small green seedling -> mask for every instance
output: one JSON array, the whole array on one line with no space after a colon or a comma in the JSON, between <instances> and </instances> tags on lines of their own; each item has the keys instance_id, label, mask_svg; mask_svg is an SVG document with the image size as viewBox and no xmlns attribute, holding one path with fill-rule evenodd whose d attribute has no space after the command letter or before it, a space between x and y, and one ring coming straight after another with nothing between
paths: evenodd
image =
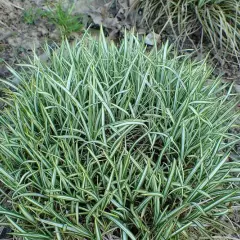
<instances>
[{"instance_id":1,"label":"small green seedling","mask_svg":"<svg viewBox=\"0 0 240 240\"><path fill-rule=\"evenodd\" d=\"M57 5L55 10L51 10L48 16L54 24L59 27L61 31L64 36L68 36L73 32L77 32L81 30L83 26L82 21L82 17L78 15L79 16L76 16L72 15L72 11L74 6L74 4L70 9L64 10L62 5L59 3Z\"/></svg>"},{"instance_id":2,"label":"small green seedling","mask_svg":"<svg viewBox=\"0 0 240 240\"><path fill-rule=\"evenodd\" d=\"M30 24L34 24L36 19L35 10L34 12L33 8L28 8L30 9L25 10L23 14L23 18L25 23Z\"/></svg>"},{"instance_id":3,"label":"small green seedling","mask_svg":"<svg viewBox=\"0 0 240 240\"><path fill-rule=\"evenodd\" d=\"M46 15L45 11L44 11L40 9L33 10L35 9L32 8L28 8L30 9L26 9L23 14L23 18L24 22L31 25L31 24L35 24L36 20Z\"/></svg>"}]
</instances>

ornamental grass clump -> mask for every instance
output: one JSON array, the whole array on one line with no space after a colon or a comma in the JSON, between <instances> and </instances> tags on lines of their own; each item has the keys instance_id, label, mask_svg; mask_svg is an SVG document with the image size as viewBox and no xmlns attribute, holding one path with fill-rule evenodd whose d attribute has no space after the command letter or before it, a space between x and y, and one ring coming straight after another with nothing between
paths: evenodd
<instances>
[{"instance_id":1,"label":"ornamental grass clump","mask_svg":"<svg viewBox=\"0 0 240 240\"><path fill-rule=\"evenodd\" d=\"M108 239L115 236L119 239L188 239L193 234L208 236L223 235L231 228L222 220L227 218L232 206L240 202L239 176L239 163L229 157L230 150L236 140L228 131L238 116L233 112L237 101L230 95L231 88L224 93L219 79L211 79L211 71L205 62L191 62L186 56L176 56L167 43L159 49L155 46L150 52L132 35L127 35L119 46L108 44L103 36L97 41L85 34L82 40L72 46L65 42L55 51L47 50L50 56L49 63L43 63L35 56L31 63L23 66L23 70L17 73L12 70L21 83L15 92L7 92L5 98L6 106L0 117L0 182L3 199L0 209L3 223L10 225L15 236L20 236L26 239Z\"/></svg>"},{"instance_id":2,"label":"ornamental grass clump","mask_svg":"<svg viewBox=\"0 0 240 240\"><path fill-rule=\"evenodd\" d=\"M237 56L239 57L240 35L240 2L237 0L174 0L170 1L164 0L148 0L144 1L136 0L144 10L144 17L149 23L151 25L157 26L157 31L163 31L170 28L175 36L177 40L192 40L194 34L198 43L202 44L205 37L212 45L218 53L219 49L226 51L226 54Z\"/></svg>"}]
</instances>

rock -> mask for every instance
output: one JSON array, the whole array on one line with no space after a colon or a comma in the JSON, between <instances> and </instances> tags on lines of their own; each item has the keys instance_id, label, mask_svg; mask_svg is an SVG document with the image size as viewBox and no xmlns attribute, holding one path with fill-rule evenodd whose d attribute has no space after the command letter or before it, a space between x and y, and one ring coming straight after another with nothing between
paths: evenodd
<instances>
[{"instance_id":1,"label":"rock","mask_svg":"<svg viewBox=\"0 0 240 240\"><path fill-rule=\"evenodd\" d=\"M144 41L146 45L153 46L154 46L155 42L158 43L160 43L160 35L153 32L151 33L150 33L145 37L145 41Z\"/></svg>"}]
</instances>

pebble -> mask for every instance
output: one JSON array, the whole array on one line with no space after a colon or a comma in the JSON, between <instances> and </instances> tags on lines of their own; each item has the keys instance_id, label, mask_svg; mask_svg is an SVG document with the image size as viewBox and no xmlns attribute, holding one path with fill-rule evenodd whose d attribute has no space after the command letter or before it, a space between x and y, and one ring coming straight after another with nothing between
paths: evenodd
<instances>
[{"instance_id":1,"label":"pebble","mask_svg":"<svg viewBox=\"0 0 240 240\"><path fill-rule=\"evenodd\" d=\"M146 45L153 46L154 46L156 40L157 43L160 43L160 35L153 32L151 33L150 33L145 37L145 41L144 41Z\"/></svg>"}]
</instances>

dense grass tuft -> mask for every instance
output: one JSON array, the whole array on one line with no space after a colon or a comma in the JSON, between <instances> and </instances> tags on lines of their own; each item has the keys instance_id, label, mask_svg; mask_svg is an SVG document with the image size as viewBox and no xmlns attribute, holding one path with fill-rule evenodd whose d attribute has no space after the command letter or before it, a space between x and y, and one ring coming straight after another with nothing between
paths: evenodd
<instances>
[{"instance_id":1,"label":"dense grass tuft","mask_svg":"<svg viewBox=\"0 0 240 240\"><path fill-rule=\"evenodd\" d=\"M145 19L155 26L161 26L161 31L171 28L173 33L177 39L186 40L193 39L193 35L198 36L198 42L201 43L205 37L210 41L217 52L221 49L222 50L227 51L227 54L233 54L239 57L240 35L240 2L237 0L174 0L170 1L164 0L148 0L146 1L139 1L144 10Z\"/></svg>"},{"instance_id":2,"label":"dense grass tuft","mask_svg":"<svg viewBox=\"0 0 240 240\"><path fill-rule=\"evenodd\" d=\"M211 71L204 62L191 62L185 56L176 56L166 43L160 50L155 47L150 52L132 35L126 36L119 47L107 44L103 36L99 42L92 39L86 34L81 41L73 46L66 42L56 51L52 53L48 64L41 63L37 57L19 73L13 73L22 81L19 89L6 97L7 106L0 117L0 182L2 186L2 194L8 204L2 204L0 211L6 222L12 226L17 236L22 236L26 239L106 239L110 235L125 239L188 239L191 233L195 232L199 235L212 236L219 232L223 235L227 228L221 220L227 215L232 204L240 200L239 180L236 176L240 173L240 169L235 161L229 161L229 151L233 143L233 137L227 132L237 117L234 113L235 99L229 99L231 89L223 95L219 78L211 80Z\"/></svg>"}]
</instances>

